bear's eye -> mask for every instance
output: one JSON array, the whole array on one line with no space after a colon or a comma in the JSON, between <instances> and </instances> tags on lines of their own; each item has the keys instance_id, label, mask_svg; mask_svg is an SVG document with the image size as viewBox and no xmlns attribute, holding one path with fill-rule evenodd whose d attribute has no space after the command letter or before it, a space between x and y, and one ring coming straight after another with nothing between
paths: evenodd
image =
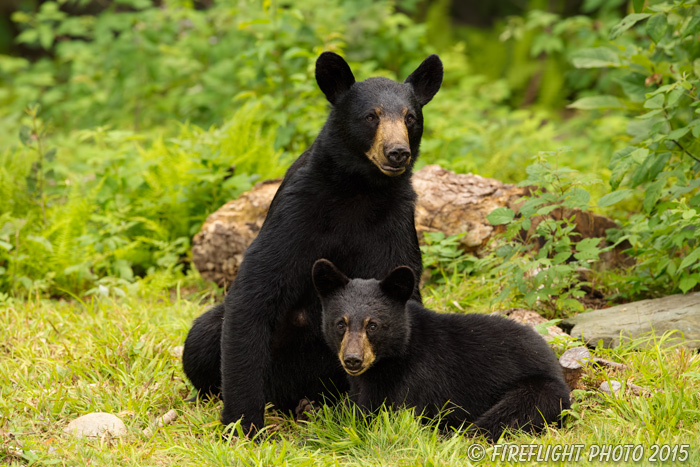
<instances>
[{"instance_id":1,"label":"bear's eye","mask_svg":"<svg viewBox=\"0 0 700 467\"><path fill-rule=\"evenodd\" d=\"M340 331L344 331L346 327L346 325L344 321L339 321L337 324L337 329Z\"/></svg>"},{"instance_id":2,"label":"bear's eye","mask_svg":"<svg viewBox=\"0 0 700 467\"><path fill-rule=\"evenodd\" d=\"M406 116L406 120L405 118L407 124L410 125L414 123L416 119L414 115L410 114Z\"/></svg>"},{"instance_id":3,"label":"bear's eye","mask_svg":"<svg viewBox=\"0 0 700 467\"><path fill-rule=\"evenodd\" d=\"M372 114L368 114L365 118L368 122L373 122L377 119L376 115Z\"/></svg>"},{"instance_id":4,"label":"bear's eye","mask_svg":"<svg viewBox=\"0 0 700 467\"><path fill-rule=\"evenodd\" d=\"M375 323L373 322L369 322L367 326L367 331L372 332L376 331L378 329L378 325Z\"/></svg>"}]
</instances>

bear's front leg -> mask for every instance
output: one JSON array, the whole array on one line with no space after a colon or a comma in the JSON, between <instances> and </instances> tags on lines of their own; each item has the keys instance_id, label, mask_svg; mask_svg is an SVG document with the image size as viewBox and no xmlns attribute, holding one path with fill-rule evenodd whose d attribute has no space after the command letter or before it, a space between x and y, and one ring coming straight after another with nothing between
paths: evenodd
<instances>
[{"instance_id":1,"label":"bear's front leg","mask_svg":"<svg viewBox=\"0 0 700 467\"><path fill-rule=\"evenodd\" d=\"M264 309L252 307L250 301L244 307L241 300L236 300L235 293L226 297L226 311L223 324L221 344L222 360L221 368L223 408L221 414L221 421L225 426L242 419L241 426L245 434L250 437L264 426L264 414L266 398L264 382L266 369L270 367L271 354L270 345L272 330Z\"/></svg>"}]
</instances>

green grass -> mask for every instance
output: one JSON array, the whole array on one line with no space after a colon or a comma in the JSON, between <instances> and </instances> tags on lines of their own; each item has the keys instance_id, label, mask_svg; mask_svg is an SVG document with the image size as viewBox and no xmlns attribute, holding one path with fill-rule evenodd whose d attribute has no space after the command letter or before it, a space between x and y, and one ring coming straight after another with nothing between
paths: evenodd
<instances>
[{"instance_id":1,"label":"green grass","mask_svg":"<svg viewBox=\"0 0 700 467\"><path fill-rule=\"evenodd\" d=\"M0 336L0 465L104 465L108 466L215 465L472 465L468 456L475 443L485 447L487 457L496 450L482 439L462 433L444 433L419 421L412 411L382 412L376 417L365 419L347 405L320 408L312 422L298 424L270 410L267 429L256 442L244 440L228 443L221 441L222 427L218 421L219 403L191 404L183 400L192 392L182 373L178 352L193 318L213 301L201 293L181 297L180 291L143 293L116 299L91 297L88 301L13 300L0 296L0 320L4 323ZM598 356L629 364L629 369L589 373L584 380L588 389L576 391L572 413L562 428L551 428L541 437L519 433L501 443L556 445L585 444L580 464L598 465L587 460L592 443L643 444L648 457L652 444L689 444L688 465L700 465L697 434L700 430L700 356L681 347L667 347L661 338L638 341L615 349L596 351ZM435 308L447 311L489 311L488 301L493 292L478 278L425 290L426 301ZM76 439L62 432L66 424L74 418L96 410L115 413L127 424L129 435L116 439ZM649 390L647 396L605 397L594 389L607 377L637 384ZM175 422L147 436L142 430L154 426L155 419L173 408L180 415Z\"/></svg>"}]
</instances>

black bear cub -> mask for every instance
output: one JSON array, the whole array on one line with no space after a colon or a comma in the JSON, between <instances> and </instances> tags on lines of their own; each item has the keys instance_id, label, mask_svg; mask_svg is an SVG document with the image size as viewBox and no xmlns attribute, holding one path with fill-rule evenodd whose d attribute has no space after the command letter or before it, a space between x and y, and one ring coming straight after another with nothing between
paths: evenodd
<instances>
[{"instance_id":1,"label":"black bear cub","mask_svg":"<svg viewBox=\"0 0 700 467\"><path fill-rule=\"evenodd\" d=\"M410 299L416 281L411 267L403 266L394 269L382 280L349 279L329 261L322 259L314 263L312 277L323 306L322 323L325 339L349 376L351 399L364 409L373 410L382 405L414 407L430 418L434 417L444 408L448 409L442 420L448 426L472 425L492 440L498 440L506 428L540 431L548 424L557 424L563 409L570 408L569 391L554 353L537 333L528 327L501 317L475 314L439 314Z\"/></svg>"}]
</instances>

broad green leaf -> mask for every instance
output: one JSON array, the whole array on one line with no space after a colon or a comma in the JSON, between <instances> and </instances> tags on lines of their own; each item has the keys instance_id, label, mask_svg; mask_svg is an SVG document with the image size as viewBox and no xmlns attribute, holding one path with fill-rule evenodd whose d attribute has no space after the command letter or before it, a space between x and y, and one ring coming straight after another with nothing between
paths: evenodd
<instances>
[{"instance_id":1,"label":"broad green leaf","mask_svg":"<svg viewBox=\"0 0 700 467\"><path fill-rule=\"evenodd\" d=\"M666 181L665 179L659 179L647 186L645 193L645 197L643 203L643 208L646 213L651 213L657 202L665 185Z\"/></svg>"},{"instance_id":2,"label":"broad green leaf","mask_svg":"<svg viewBox=\"0 0 700 467\"><path fill-rule=\"evenodd\" d=\"M644 108L651 109L659 109L663 108L664 101L665 97L663 94L657 94L648 99L647 100L644 104Z\"/></svg>"},{"instance_id":3,"label":"broad green leaf","mask_svg":"<svg viewBox=\"0 0 700 467\"><path fill-rule=\"evenodd\" d=\"M619 202L628 196L632 191L631 189L623 189L621 190L613 191L600 198L598 202L598 207L605 207L610 206Z\"/></svg>"},{"instance_id":4,"label":"broad green leaf","mask_svg":"<svg viewBox=\"0 0 700 467\"><path fill-rule=\"evenodd\" d=\"M645 1L646 0L633 0L632 5L633 3L633 10L638 13L642 11L644 7Z\"/></svg>"},{"instance_id":5,"label":"broad green leaf","mask_svg":"<svg viewBox=\"0 0 700 467\"><path fill-rule=\"evenodd\" d=\"M548 327L555 326L560 322L563 320L561 319L553 319L536 325L535 324L535 328L538 333L542 335L549 335Z\"/></svg>"},{"instance_id":6,"label":"broad green leaf","mask_svg":"<svg viewBox=\"0 0 700 467\"><path fill-rule=\"evenodd\" d=\"M624 18L616 25L611 29L609 36L609 40L613 40L632 27L638 22L645 19L650 17L652 14L644 13L634 13L629 15Z\"/></svg>"},{"instance_id":7,"label":"broad green leaf","mask_svg":"<svg viewBox=\"0 0 700 467\"><path fill-rule=\"evenodd\" d=\"M646 26L646 30L649 35L654 42L657 43L663 38L666 32L668 24L667 22L666 15L662 14L655 14L648 21Z\"/></svg>"},{"instance_id":8,"label":"broad green leaf","mask_svg":"<svg viewBox=\"0 0 700 467\"><path fill-rule=\"evenodd\" d=\"M655 109L650 111L636 117L636 118L641 120L646 119L648 119L660 114L663 113L663 109Z\"/></svg>"},{"instance_id":9,"label":"broad green leaf","mask_svg":"<svg viewBox=\"0 0 700 467\"><path fill-rule=\"evenodd\" d=\"M51 162L55 159L56 151L57 153L57 148L50 148L44 155L44 157L47 162Z\"/></svg>"},{"instance_id":10,"label":"broad green leaf","mask_svg":"<svg viewBox=\"0 0 700 467\"><path fill-rule=\"evenodd\" d=\"M646 165L648 165L647 180L655 180L658 175L662 172L669 160L672 154L673 153L667 152L657 153L651 158L647 158Z\"/></svg>"},{"instance_id":11,"label":"broad green leaf","mask_svg":"<svg viewBox=\"0 0 700 467\"><path fill-rule=\"evenodd\" d=\"M557 305L562 308L568 309L581 312L584 311L584 306L578 300L571 298L561 298L557 300Z\"/></svg>"},{"instance_id":12,"label":"broad green leaf","mask_svg":"<svg viewBox=\"0 0 700 467\"><path fill-rule=\"evenodd\" d=\"M590 194L587 190L580 188L574 188L569 194L569 202L577 207L583 207L589 203L590 199Z\"/></svg>"},{"instance_id":13,"label":"broad green leaf","mask_svg":"<svg viewBox=\"0 0 700 467\"><path fill-rule=\"evenodd\" d=\"M33 44L37 41L39 37L39 32L35 29L28 29L23 31L19 34L15 40L18 43L23 44L21 43L28 44Z\"/></svg>"},{"instance_id":14,"label":"broad green leaf","mask_svg":"<svg viewBox=\"0 0 700 467\"><path fill-rule=\"evenodd\" d=\"M616 96L603 95L599 96L594 96L581 98L571 104L568 105L567 108L580 109L584 110L597 109L624 108L623 104Z\"/></svg>"},{"instance_id":15,"label":"broad green leaf","mask_svg":"<svg viewBox=\"0 0 700 467\"><path fill-rule=\"evenodd\" d=\"M560 206L556 204L551 204L553 205L548 205L540 208L535 212L538 216L542 215L546 215L553 211L554 210L560 207Z\"/></svg>"},{"instance_id":16,"label":"broad green leaf","mask_svg":"<svg viewBox=\"0 0 700 467\"><path fill-rule=\"evenodd\" d=\"M677 140L681 138L687 134L690 130L690 128L686 126L687 127L680 128L673 131L667 135L667 138L673 140Z\"/></svg>"},{"instance_id":17,"label":"broad green leaf","mask_svg":"<svg viewBox=\"0 0 700 467\"><path fill-rule=\"evenodd\" d=\"M4 241L0 240L0 248L2 248L8 251L12 250L13 249L13 245Z\"/></svg>"},{"instance_id":18,"label":"broad green leaf","mask_svg":"<svg viewBox=\"0 0 700 467\"><path fill-rule=\"evenodd\" d=\"M46 50L50 49L54 41L54 33L52 28L47 24L40 24L37 29L39 37L39 41L42 47Z\"/></svg>"},{"instance_id":19,"label":"broad green leaf","mask_svg":"<svg viewBox=\"0 0 700 467\"><path fill-rule=\"evenodd\" d=\"M696 138L700 137L700 119L696 119L696 120L691 121L688 127L692 129L692 135Z\"/></svg>"},{"instance_id":20,"label":"broad green leaf","mask_svg":"<svg viewBox=\"0 0 700 467\"><path fill-rule=\"evenodd\" d=\"M698 261L699 258L700 260L700 247L698 247L686 256L681 263L678 270L682 270L693 264Z\"/></svg>"},{"instance_id":21,"label":"broad green leaf","mask_svg":"<svg viewBox=\"0 0 700 467\"><path fill-rule=\"evenodd\" d=\"M19 134L19 138L22 143L26 146L30 146L29 145L32 133L30 127L26 125L22 125L20 128Z\"/></svg>"},{"instance_id":22,"label":"broad green leaf","mask_svg":"<svg viewBox=\"0 0 700 467\"><path fill-rule=\"evenodd\" d=\"M612 172L610 176L609 183L613 190L617 190L624 177L634 162L629 156L632 152L638 148L629 145L628 147L616 152L609 166Z\"/></svg>"},{"instance_id":23,"label":"broad green leaf","mask_svg":"<svg viewBox=\"0 0 700 467\"><path fill-rule=\"evenodd\" d=\"M682 37L686 37L689 35L696 33L700 25L700 15L694 15L691 19L680 31Z\"/></svg>"},{"instance_id":24,"label":"broad green leaf","mask_svg":"<svg viewBox=\"0 0 700 467\"><path fill-rule=\"evenodd\" d=\"M613 67L618 67L620 64L620 60L616 52L610 48L602 47L582 49L574 53L571 60L573 64L576 68L590 68Z\"/></svg>"},{"instance_id":25,"label":"broad green leaf","mask_svg":"<svg viewBox=\"0 0 700 467\"><path fill-rule=\"evenodd\" d=\"M510 208L504 207L499 207L493 211L487 216L487 220L493 225L501 225L506 224L510 222L514 219L515 214Z\"/></svg>"},{"instance_id":26,"label":"broad green leaf","mask_svg":"<svg viewBox=\"0 0 700 467\"><path fill-rule=\"evenodd\" d=\"M679 283L679 287L683 293L685 293L689 290L693 288L698 283L697 274L695 275L685 276L681 278L680 282Z\"/></svg>"},{"instance_id":27,"label":"broad green leaf","mask_svg":"<svg viewBox=\"0 0 700 467\"><path fill-rule=\"evenodd\" d=\"M601 239L593 237L594 238L585 238L578 242L576 246L577 251L581 252L586 251L593 249L597 249Z\"/></svg>"},{"instance_id":28,"label":"broad green leaf","mask_svg":"<svg viewBox=\"0 0 700 467\"><path fill-rule=\"evenodd\" d=\"M678 87L669 93L668 96L666 103L667 106L670 107L674 106L685 93L685 89Z\"/></svg>"},{"instance_id":29,"label":"broad green leaf","mask_svg":"<svg viewBox=\"0 0 700 467\"><path fill-rule=\"evenodd\" d=\"M568 260L572 255L573 254L569 251L566 251L558 253L552 258L552 264L561 264Z\"/></svg>"},{"instance_id":30,"label":"broad green leaf","mask_svg":"<svg viewBox=\"0 0 700 467\"><path fill-rule=\"evenodd\" d=\"M634 72L636 73L630 73L623 76L613 77L613 81L620 85L626 96L633 102L644 102L646 98L646 94L648 90L645 84L646 77L641 73Z\"/></svg>"},{"instance_id":31,"label":"broad green leaf","mask_svg":"<svg viewBox=\"0 0 700 467\"><path fill-rule=\"evenodd\" d=\"M630 153L629 157L635 162L639 164L640 164L644 163L647 158L649 153L649 149L643 148L639 148Z\"/></svg>"}]
</instances>

